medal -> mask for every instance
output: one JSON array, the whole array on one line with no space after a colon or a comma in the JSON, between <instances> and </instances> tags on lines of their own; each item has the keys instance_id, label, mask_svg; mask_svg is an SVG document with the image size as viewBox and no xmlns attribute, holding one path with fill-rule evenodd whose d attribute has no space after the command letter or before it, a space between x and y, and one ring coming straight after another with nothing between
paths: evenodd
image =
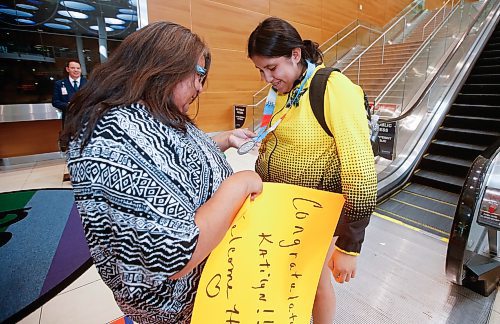
<instances>
[{"instance_id":1,"label":"medal","mask_svg":"<svg viewBox=\"0 0 500 324\"><path fill-rule=\"evenodd\" d=\"M307 60L307 70L305 75L298 88L292 91L292 95L290 95L285 105L286 111L273 125L269 126L274 112L277 95L277 91L272 87L270 87L264 110L259 133L255 138L242 144L237 151L239 155L247 154L271 132L274 131L283 120L293 105L298 105L300 97L304 92L302 91L307 81L312 75L316 66Z\"/></svg>"},{"instance_id":2,"label":"medal","mask_svg":"<svg viewBox=\"0 0 500 324\"><path fill-rule=\"evenodd\" d=\"M249 152L256 146L256 142L254 140L250 140L250 141L244 143L238 148L237 153L241 155L247 154Z\"/></svg>"}]
</instances>

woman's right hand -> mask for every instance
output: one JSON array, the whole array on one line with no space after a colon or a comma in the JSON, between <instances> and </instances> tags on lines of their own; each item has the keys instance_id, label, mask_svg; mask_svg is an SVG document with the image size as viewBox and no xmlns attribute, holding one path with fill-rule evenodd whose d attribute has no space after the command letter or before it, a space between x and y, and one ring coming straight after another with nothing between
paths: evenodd
<instances>
[{"instance_id":1,"label":"woman's right hand","mask_svg":"<svg viewBox=\"0 0 500 324\"><path fill-rule=\"evenodd\" d=\"M235 173L224 180L211 198L207 201L196 211L195 222L199 229L198 243L190 260L182 270L170 277L170 279L175 280L185 275L208 256L208 255L217 245L223 238L234 218L248 197L252 200L262 192L263 185L260 176L253 171L241 171Z\"/></svg>"}]
</instances>

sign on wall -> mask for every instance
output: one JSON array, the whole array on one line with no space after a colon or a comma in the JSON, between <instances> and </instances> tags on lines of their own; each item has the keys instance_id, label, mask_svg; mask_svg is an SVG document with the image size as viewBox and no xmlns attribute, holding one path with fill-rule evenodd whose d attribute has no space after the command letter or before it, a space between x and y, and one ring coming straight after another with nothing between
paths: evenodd
<instances>
[{"instance_id":1,"label":"sign on wall","mask_svg":"<svg viewBox=\"0 0 500 324\"><path fill-rule=\"evenodd\" d=\"M386 159L392 160L394 157L394 146L395 142L396 122L380 122L379 125L379 131L378 135L379 141L379 156L380 156Z\"/></svg>"},{"instance_id":2,"label":"sign on wall","mask_svg":"<svg viewBox=\"0 0 500 324\"><path fill-rule=\"evenodd\" d=\"M246 106L244 105L235 105L234 108L234 127L236 128L240 128L244 125L246 117Z\"/></svg>"}]
</instances>

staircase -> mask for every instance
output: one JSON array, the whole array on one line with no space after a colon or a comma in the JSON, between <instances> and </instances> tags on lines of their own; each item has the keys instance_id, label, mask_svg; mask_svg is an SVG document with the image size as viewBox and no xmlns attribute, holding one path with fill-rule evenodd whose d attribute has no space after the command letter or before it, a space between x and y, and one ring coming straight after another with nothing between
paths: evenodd
<instances>
[{"instance_id":1,"label":"staircase","mask_svg":"<svg viewBox=\"0 0 500 324\"><path fill-rule=\"evenodd\" d=\"M404 39L402 43L396 43L392 44L388 42L384 46L378 45L372 47L357 61L345 70L342 69L348 64L335 66L342 70L353 82L359 84L364 90L368 97L369 101L373 101L393 78L403 66L412 56L422 44L425 39L431 34L433 26L437 26L446 16L436 10L425 13L425 18L420 20L410 33ZM394 89L391 94L384 97L384 101L397 103L401 102L402 94L405 89Z\"/></svg>"},{"instance_id":2,"label":"staircase","mask_svg":"<svg viewBox=\"0 0 500 324\"><path fill-rule=\"evenodd\" d=\"M383 63L382 60L382 46L375 46L365 53L361 60L361 68L358 79L358 71L357 66L350 66L344 73L354 82L360 85L368 96L369 101L373 101L398 72L401 68L411 57L420 46L422 42L412 42L410 43L403 43L399 44L385 45Z\"/></svg>"},{"instance_id":3,"label":"staircase","mask_svg":"<svg viewBox=\"0 0 500 324\"><path fill-rule=\"evenodd\" d=\"M470 166L476 157L500 137L500 23L490 38L454 103L451 107L443 123L436 134L412 178L413 182L454 193L460 193Z\"/></svg>"}]
</instances>

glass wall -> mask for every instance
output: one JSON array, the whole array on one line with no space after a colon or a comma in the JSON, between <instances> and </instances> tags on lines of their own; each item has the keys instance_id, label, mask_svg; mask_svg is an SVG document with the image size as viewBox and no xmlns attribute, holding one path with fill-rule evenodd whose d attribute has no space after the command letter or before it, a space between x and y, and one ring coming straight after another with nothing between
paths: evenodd
<instances>
[{"instance_id":1,"label":"glass wall","mask_svg":"<svg viewBox=\"0 0 500 324\"><path fill-rule=\"evenodd\" d=\"M51 103L53 84L56 80L66 77L65 66L68 59L75 59L80 62L83 75L88 77L95 66L104 61L123 39L138 28L137 0L80 0L76 1L32 0L15 0L0 2L0 105L43 103Z\"/></svg>"}]
</instances>

